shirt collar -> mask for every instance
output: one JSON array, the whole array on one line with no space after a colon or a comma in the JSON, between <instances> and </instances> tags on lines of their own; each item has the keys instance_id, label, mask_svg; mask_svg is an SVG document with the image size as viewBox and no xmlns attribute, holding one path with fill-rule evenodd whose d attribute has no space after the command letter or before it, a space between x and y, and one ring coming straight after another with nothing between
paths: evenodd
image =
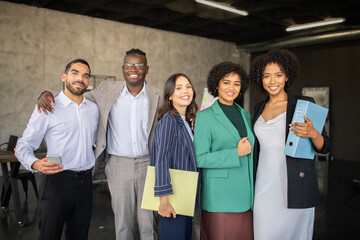
<instances>
[{"instance_id":1,"label":"shirt collar","mask_svg":"<svg viewBox=\"0 0 360 240\"><path fill-rule=\"evenodd\" d=\"M147 94L147 84L145 81L142 89L138 95L134 97L140 96L142 93L146 98ZM128 89L126 84L125 82L124 87L121 93L121 96L125 96L125 94L130 94L131 96L131 94Z\"/></svg>"},{"instance_id":2,"label":"shirt collar","mask_svg":"<svg viewBox=\"0 0 360 240\"><path fill-rule=\"evenodd\" d=\"M64 91L61 91L58 96L59 100L65 105L63 106L67 106L71 104L72 103L76 104L77 106L77 103L76 103L69 98L69 97L65 95ZM87 104L88 100L87 101L85 97L83 97L83 99L80 105L78 106L81 106L83 104Z\"/></svg>"}]
</instances>

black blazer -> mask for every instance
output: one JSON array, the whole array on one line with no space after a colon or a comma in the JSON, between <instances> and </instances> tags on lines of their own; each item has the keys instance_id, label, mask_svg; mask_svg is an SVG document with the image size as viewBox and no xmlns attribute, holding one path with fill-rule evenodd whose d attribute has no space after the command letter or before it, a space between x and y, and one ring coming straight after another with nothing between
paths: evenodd
<instances>
[{"instance_id":1,"label":"black blazer","mask_svg":"<svg viewBox=\"0 0 360 240\"><path fill-rule=\"evenodd\" d=\"M320 193L318 187L317 177L315 165L315 161L310 159L303 159L286 156L288 184L287 182L288 192L288 208L308 208L317 206L320 202ZM293 117L294 112L297 100L300 99L314 102L314 98L303 96L295 96L288 92L288 100L286 118L286 136L289 134L289 125ZM261 102L255 106L254 115L252 123L253 131L254 129L254 125L257 120L263 111L266 103L269 99L269 96L265 101ZM259 159L260 146L257 138L255 138L254 151L254 180L256 185L256 173ZM324 139L324 145L320 153L326 153L330 152L331 144L324 128L321 134ZM286 138L284 140L284 146L286 143Z\"/></svg>"}]
</instances>

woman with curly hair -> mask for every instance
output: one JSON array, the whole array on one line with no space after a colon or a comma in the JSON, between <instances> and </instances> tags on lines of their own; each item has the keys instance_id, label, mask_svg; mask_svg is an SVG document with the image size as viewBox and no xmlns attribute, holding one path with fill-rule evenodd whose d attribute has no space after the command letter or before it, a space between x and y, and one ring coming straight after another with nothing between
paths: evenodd
<instances>
[{"instance_id":1,"label":"woman with curly hair","mask_svg":"<svg viewBox=\"0 0 360 240\"><path fill-rule=\"evenodd\" d=\"M302 96L293 96L287 89L297 78L299 71L299 64L295 55L289 51L282 49L278 50L272 50L267 53L256 58L252 64L250 74L251 81L257 88L268 93L267 99L256 105L253 120L253 128L256 139L254 149L255 188L254 207L254 238L261 240L273 240L312 239L314 219L314 207L320 203L320 195L318 185L314 160L294 158L284 155L285 144L287 135L291 131L298 136L311 139L316 152L327 153L330 149L330 142L324 129L320 134L313 126L311 120L304 116L305 123L295 123L291 124L297 100L300 99L314 102L313 98Z\"/></svg>"},{"instance_id":2,"label":"woman with curly hair","mask_svg":"<svg viewBox=\"0 0 360 240\"><path fill-rule=\"evenodd\" d=\"M219 98L214 104L198 113L196 117L195 126L194 144L197 167L201 169L201 207L202 211L201 222L200 239L212 240L253 239L252 209L253 203L253 158L252 149L254 138L251 128L251 118L250 114L234 102L247 88L249 80L247 74L240 65L229 62L224 62L214 66L209 73L207 83L209 91L213 96Z\"/></svg>"},{"instance_id":3,"label":"woman with curly hair","mask_svg":"<svg viewBox=\"0 0 360 240\"><path fill-rule=\"evenodd\" d=\"M156 197L160 197L160 204L158 210L160 217L161 232L160 235L161 239L184 240L191 240L192 230L192 217L178 215L168 201L168 195L173 194L172 186L169 172L169 168L190 171L197 171L193 146L193 134L189 122L194 120L197 110L197 106L195 102L196 94L188 77L185 74L180 73L171 75L164 85L163 102L158 112L159 120L155 130L151 153L150 164L155 167L155 184L154 191Z\"/></svg>"}]
</instances>

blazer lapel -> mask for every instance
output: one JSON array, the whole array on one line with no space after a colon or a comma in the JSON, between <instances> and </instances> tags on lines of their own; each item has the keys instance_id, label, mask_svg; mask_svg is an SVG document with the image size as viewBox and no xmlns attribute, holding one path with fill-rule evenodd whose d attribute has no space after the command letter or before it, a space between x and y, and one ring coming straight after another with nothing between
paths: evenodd
<instances>
[{"instance_id":1,"label":"blazer lapel","mask_svg":"<svg viewBox=\"0 0 360 240\"><path fill-rule=\"evenodd\" d=\"M218 101L214 101L216 102L211 106L213 109L215 114L215 118L227 129L236 140L239 140L240 138L239 134L237 130L226 116L220 107Z\"/></svg>"},{"instance_id":2,"label":"blazer lapel","mask_svg":"<svg viewBox=\"0 0 360 240\"><path fill-rule=\"evenodd\" d=\"M269 100L269 97L267 97L267 99L260 103L255 109L254 116L252 121L252 125L253 127L260 116L264 109L267 101Z\"/></svg>"},{"instance_id":3,"label":"blazer lapel","mask_svg":"<svg viewBox=\"0 0 360 240\"><path fill-rule=\"evenodd\" d=\"M147 84L148 103L148 117L147 134L149 138L151 131L151 130L155 120L155 117L158 106L160 96L158 95L156 91L154 91L152 86L149 84Z\"/></svg>"},{"instance_id":4,"label":"blazer lapel","mask_svg":"<svg viewBox=\"0 0 360 240\"><path fill-rule=\"evenodd\" d=\"M236 105L238 108L240 112L246 127L247 133L248 133L247 136L249 141L253 146L254 142L254 136L251 129L252 129L251 124L251 122L249 122L245 115L245 110L243 110L240 106Z\"/></svg>"},{"instance_id":5,"label":"blazer lapel","mask_svg":"<svg viewBox=\"0 0 360 240\"><path fill-rule=\"evenodd\" d=\"M183 137L185 143L185 147L189 150L192 166L195 170L196 168L196 164L195 155L194 151L193 142L189 134L187 129L186 128L185 124L182 119L180 115L178 113L176 117L176 118L179 124L181 131L181 133Z\"/></svg>"},{"instance_id":6,"label":"blazer lapel","mask_svg":"<svg viewBox=\"0 0 360 240\"><path fill-rule=\"evenodd\" d=\"M288 101L287 105L286 122L286 136L288 136L289 130L289 125L291 122L294 114L295 108L297 101L297 97L292 94L288 92ZM285 141L286 143L286 139L285 137Z\"/></svg>"},{"instance_id":7,"label":"blazer lapel","mask_svg":"<svg viewBox=\"0 0 360 240\"><path fill-rule=\"evenodd\" d=\"M103 114L104 117L103 122L103 126L105 129L105 130L107 129L109 114L112 108L115 103L116 99L117 99L121 92L124 87L125 82L123 81L119 82L116 82L119 84L110 85L111 87L112 88L106 89L107 93L103 93L107 95L107 97L106 104L104 110L105 108L105 114Z\"/></svg>"}]
</instances>

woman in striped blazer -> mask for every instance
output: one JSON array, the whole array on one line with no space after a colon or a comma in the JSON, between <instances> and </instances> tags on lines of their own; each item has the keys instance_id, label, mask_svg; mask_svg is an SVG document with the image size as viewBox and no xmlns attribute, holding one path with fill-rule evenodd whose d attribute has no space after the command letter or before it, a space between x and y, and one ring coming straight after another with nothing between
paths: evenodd
<instances>
[{"instance_id":1,"label":"woman in striped blazer","mask_svg":"<svg viewBox=\"0 0 360 240\"><path fill-rule=\"evenodd\" d=\"M195 102L196 95L192 87L192 85L188 77L182 73L178 73L169 77L164 86L163 101L158 113L159 121L156 127L154 137L151 154L151 165L155 165L155 184L154 191L156 197L160 197L160 204L158 210L160 216L161 232L161 239L191 239L192 229L192 217L177 215L174 209L168 201L168 195L173 194L172 186L169 172L169 168L190 171L197 171L193 145L193 134L189 122L194 120L197 110L197 106Z\"/></svg>"}]
</instances>

